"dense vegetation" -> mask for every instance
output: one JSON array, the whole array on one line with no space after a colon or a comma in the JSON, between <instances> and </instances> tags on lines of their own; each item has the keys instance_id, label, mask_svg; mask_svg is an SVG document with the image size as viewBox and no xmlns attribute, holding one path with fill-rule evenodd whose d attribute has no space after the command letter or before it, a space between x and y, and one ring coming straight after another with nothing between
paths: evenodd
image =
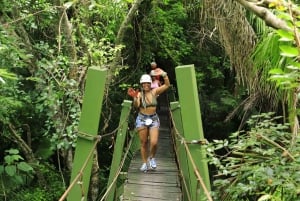
<instances>
[{"instance_id":1,"label":"dense vegetation","mask_svg":"<svg viewBox=\"0 0 300 201\"><path fill-rule=\"evenodd\" d=\"M140 75L150 70L150 62L154 60L170 75L172 84L176 87L175 66L194 63L195 67L205 136L210 142L207 146L211 167L211 173L214 177L212 194L215 200L300 200L299 147L298 99L299 95L299 14L298 1L270 0L255 1L237 0L182 0L97 0L93 1L35 0L1 0L0 15L0 150L0 199L12 201L47 201L58 200L68 185L77 133L87 69L92 66L109 69L108 81L99 130L100 134L111 133L117 126L121 104L126 94L127 87L136 84ZM105 138L98 146L100 168L95 176L98 180L96 188L105 189L111 158L113 138ZM90 201L99 199L91 196Z\"/></svg>"}]
</instances>

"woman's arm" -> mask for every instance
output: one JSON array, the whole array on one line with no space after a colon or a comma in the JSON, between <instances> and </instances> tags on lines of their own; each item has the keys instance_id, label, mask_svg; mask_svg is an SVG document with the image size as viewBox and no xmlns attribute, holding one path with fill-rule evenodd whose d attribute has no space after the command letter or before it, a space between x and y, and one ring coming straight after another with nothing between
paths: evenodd
<instances>
[{"instance_id":1,"label":"woman's arm","mask_svg":"<svg viewBox=\"0 0 300 201\"><path fill-rule=\"evenodd\" d=\"M140 106L140 99L141 101L140 95L140 91L137 96L133 98L133 106L137 108L141 107Z\"/></svg>"},{"instance_id":2,"label":"woman's arm","mask_svg":"<svg viewBox=\"0 0 300 201\"><path fill-rule=\"evenodd\" d=\"M170 82L168 76L166 72L164 72L160 75L162 76L164 80L164 84L159 87L154 89L154 93L157 95L161 94L162 93L168 89L170 85Z\"/></svg>"},{"instance_id":3,"label":"woman's arm","mask_svg":"<svg viewBox=\"0 0 300 201\"><path fill-rule=\"evenodd\" d=\"M129 89L128 87L127 94L133 98L133 106L137 108L140 106L140 102L141 92L140 94L139 90L134 90L134 89L130 87Z\"/></svg>"}]
</instances>

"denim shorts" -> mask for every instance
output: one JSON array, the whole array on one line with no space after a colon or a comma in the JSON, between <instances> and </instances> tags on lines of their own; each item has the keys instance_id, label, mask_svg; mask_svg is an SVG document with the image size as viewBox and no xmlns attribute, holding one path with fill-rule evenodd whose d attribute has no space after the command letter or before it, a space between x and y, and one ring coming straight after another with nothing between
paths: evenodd
<instances>
[{"instance_id":1,"label":"denim shorts","mask_svg":"<svg viewBox=\"0 0 300 201\"><path fill-rule=\"evenodd\" d=\"M152 128L157 127L158 129L160 125L160 121L158 115L156 113L151 115L147 115L140 113L138 113L138 115L136 119L136 123L135 124L137 129L143 127L147 127Z\"/></svg>"}]
</instances>

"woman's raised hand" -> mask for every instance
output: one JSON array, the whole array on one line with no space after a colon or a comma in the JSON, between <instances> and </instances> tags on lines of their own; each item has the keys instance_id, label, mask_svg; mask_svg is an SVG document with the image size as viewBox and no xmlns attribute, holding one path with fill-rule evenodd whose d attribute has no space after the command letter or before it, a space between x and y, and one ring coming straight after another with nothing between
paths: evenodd
<instances>
[{"instance_id":1,"label":"woman's raised hand","mask_svg":"<svg viewBox=\"0 0 300 201\"><path fill-rule=\"evenodd\" d=\"M159 76L165 72L160 68L156 68L156 69L151 71L150 74L152 76Z\"/></svg>"},{"instance_id":2,"label":"woman's raised hand","mask_svg":"<svg viewBox=\"0 0 300 201\"><path fill-rule=\"evenodd\" d=\"M131 88L128 88L127 94L133 98L136 98L138 96L139 90L137 89L138 90L134 90L134 89L130 87Z\"/></svg>"}]
</instances>

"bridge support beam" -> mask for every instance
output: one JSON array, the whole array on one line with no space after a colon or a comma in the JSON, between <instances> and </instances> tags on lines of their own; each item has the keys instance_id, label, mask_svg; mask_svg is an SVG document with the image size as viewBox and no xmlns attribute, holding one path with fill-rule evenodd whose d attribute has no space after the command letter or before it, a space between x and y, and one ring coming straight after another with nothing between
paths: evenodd
<instances>
[{"instance_id":1,"label":"bridge support beam","mask_svg":"<svg viewBox=\"0 0 300 201\"><path fill-rule=\"evenodd\" d=\"M175 140L175 145L180 173L182 176L182 180L179 182L181 182L183 197L182 195L183 201L187 201L191 200L191 196L190 198L191 192L191 180L189 170L188 157L184 146L182 146L182 142L180 136L178 135L184 136L180 107L179 102L170 102L170 107L172 114L172 116L174 121L173 136Z\"/></svg>"},{"instance_id":2,"label":"bridge support beam","mask_svg":"<svg viewBox=\"0 0 300 201\"><path fill-rule=\"evenodd\" d=\"M87 200L87 196L89 187L92 165L93 157L96 146L97 141L98 129L102 107L102 102L103 100L105 87L107 70L100 69L96 67L90 67L88 70L86 83L81 115L80 118L78 136L76 148L74 158L71 177L71 183L76 182L72 188L71 188L67 198L68 201L82 201Z\"/></svg>"},{"instance_id":3,"label":"bridge support beam","mask_svg":"<svg viewBox=\"0 0 300 201\"><path fill-rule=\"evenodd\" d=\"M109 191L108 195L105 201L114 201L116 196L116 186L118 173L122 170L118 169L121 168L121 160L123 156L124 147L127 133L128 125L128 119L127 119L131 110L132 101L126 100L124 100L120 118L119 123L119 129L117 135L112 161L110 169L110 173L107 188Z\"/></svg>"},{"instance_id":4,"label":"bridge support beam","mask_svg":"<svg viewBox=\"0 0 300 201\"><path fill-rule=\"evenodd\" d=\"M201 145L201 143L196 142L202 142L205 140L204 138L201 115L197 86L194 65L185 65L183 66L179 66L175 69L177 84L180 105L181 111L183 132L184 138L188 145L189 150L191 155L194 160L195 165L200 174L205 185L207 190L211 191L209 174L205 149ZM200 200L206 197L203 187L199 189L200 185L195 177L195 171L192 167L191 161L187 158L190 167L189 172L191 180L190 186L190 190L191 200L196 201Z\"/></svg>"}]
</instances>

